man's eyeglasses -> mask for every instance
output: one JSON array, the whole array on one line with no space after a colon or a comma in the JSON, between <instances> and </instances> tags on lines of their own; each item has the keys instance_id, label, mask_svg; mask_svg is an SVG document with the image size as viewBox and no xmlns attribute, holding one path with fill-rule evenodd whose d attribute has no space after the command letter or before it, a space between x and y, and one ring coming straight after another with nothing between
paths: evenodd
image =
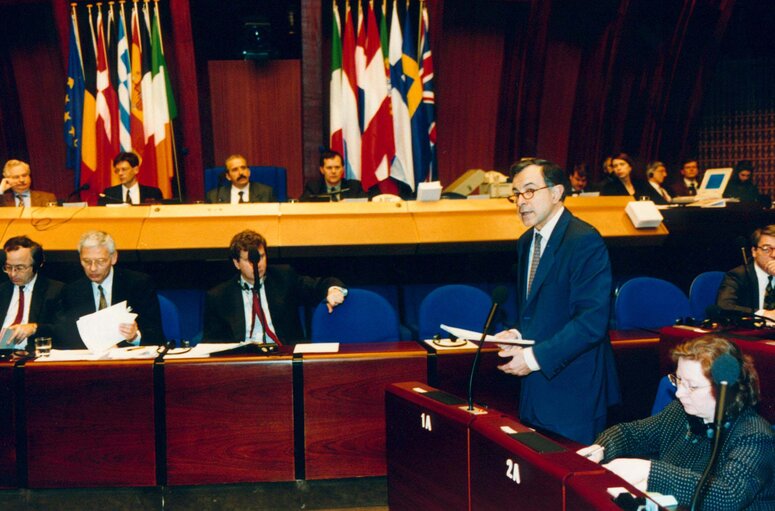
<instances>
[{"instance_id":1,"label":"man's eyeglasses","mask_svg":"<svg viewBox=\"0 0 775 511\"><path fill-rule=\"evenodd\" d=\"M769 245L764 245L762 246L757 246L756 248L761 251L767 255L775 255L775 247L773 247Z\"/></svg>"},{"instance_id":2,"label":"man's eyeglasses","mask_svg":"<svg viewBox=\"0 0 775 511\"><path fill-rule=\"evenodd\" d=\"M14 272L18 272L17 273L26 271L32 267L32 265L7 265L7 264L2 267L4 273L9 274Z\"/></svg>"},{"instance_id":3,"label":"man's eyeglasses","mask_svg":"<svg viewBox=\"0 0 775 511\"><path fill-rule=\"evenodd\" d=\"M98 259L80 259L82 266L87 267L93 267L91 266L100 267L104 267L110 263L110 259L102 258Z\"/></svg>"},{"instance_id":4,"label":"man's eyeglasses","mask_svg":"<svg viewBox=\"0 0 775 511\"><path fill-rule=\"evenodd\" d=\"M552 187L548 185L538 188L532 189L528 189L522 192L514 192L514 194L506 198L511 202L516 204L521 196L526 200L531 200L534 196L537 191L544 189Z\"/></svg>"},{"instance_id":5,"label":"man's eyeglasses","mask_svg":"<svg viewBox=\"0 0 775 511\"><path fill-rule=\"evenodd\" d=\"M680 386L686 389L690 393L703 388L707 388L711 386L711 384L705 385L691 385L681 378L674 374L669 374L668 379L672 385L676 388Z\"/></svg>"}]
</instances>

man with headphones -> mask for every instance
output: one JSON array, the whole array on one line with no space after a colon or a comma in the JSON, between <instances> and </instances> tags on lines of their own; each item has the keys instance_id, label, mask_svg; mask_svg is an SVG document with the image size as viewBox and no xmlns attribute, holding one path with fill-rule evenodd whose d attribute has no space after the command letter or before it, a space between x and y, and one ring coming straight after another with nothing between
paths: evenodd
<instances>
[{"instance_id":1,"label":"man with headphones","mask_svg":"<svg viewBox=\"0 0 775 511\"><path fill-rule=\"evenodd\" d=\"M63 283L46 277L38 273L44 264L44 252L41 245L25 236L19 236L8 239L3 248L3 269L10 281L0 284L0 315L3 319L2 328L9 329L12 333L8 343L18 349L24 349L27 344L26 339L33 336L51 337L53 333L53 324L61 305L61 294Z\"/></svg>"}]
</instances>

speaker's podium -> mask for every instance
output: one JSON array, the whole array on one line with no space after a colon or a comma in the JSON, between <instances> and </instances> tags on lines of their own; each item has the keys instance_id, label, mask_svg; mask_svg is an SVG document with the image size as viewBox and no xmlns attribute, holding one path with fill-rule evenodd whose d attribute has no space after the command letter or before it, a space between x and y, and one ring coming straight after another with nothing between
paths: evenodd
<instances>
[{"instance_id":1,"label":"speaker's podium","mask_svg":"<svg viewBox=\"0 0 775 511\"><path fill-rule=\"evenodd\" d=\"M418 382L391 384L386 391L388 497L390 510L500 510L505 508L541 510L560 510L621 509L607 492L609 488L622 487L638 498L644 495L619 477L576 453L580 445L564 439L552 439L524 425L517 420L492 409L474 413L468 412L466 401Z\"/></svg>"},{"instance_id":2,"label":"speaker's podium","mask_svg":"<svg viewBox=\"0 0 775 511\"><path fill-rule=\"evenodd\" d=\"M408 382L389 385L386 390L386 439L388 486L388 503L391 511L442 510L449 511L469 509L468 475L468 426L475 416L462 409L466 404L464 400L419 382Z\"/></svg>"}]
</instances>

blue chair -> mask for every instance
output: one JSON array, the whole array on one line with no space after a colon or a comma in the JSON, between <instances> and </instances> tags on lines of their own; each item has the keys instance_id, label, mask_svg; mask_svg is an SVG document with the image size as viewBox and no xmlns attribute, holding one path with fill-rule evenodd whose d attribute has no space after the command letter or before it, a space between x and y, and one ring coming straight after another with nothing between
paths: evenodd
<instances>
[{"instance_id":1,"label":"blue chair","mask_svg":"<svg viewBox=\"0 0 775 511\"><path fill-rule=\"evenodd\" d=\"M395 310L385 298L374 292L356 288L349 288L348 293L344 303L334 309L333 313L329 313L325 303L318 304L313 313L311 324L311 342L335 342L346 343L369 342L391 342L398 341L400 337L398 316Z\"/></svg>"},{"instance_id":2,"label":"blue chair","mask_svg":"<svg viewBox=\"0 0 775 511\"><path fill-rule=\"evenodd\" d=\"M665 376L660 379L651 412L651 415L655 415L671 402L675 399L676 391L676 387L672 385L667 376Z\"/></svg>"},{"instance_id":3,"label":"blue chair","mask_svg":"<svg viewBox=\"0 0 775 511\"><path fill-rule=\"evenodd\" d=\"M440 329L439 325L442 324L477 331L481 331L489 313L492 303L491 297L484 291L476 287L460 284L440 286L430 292L421 302L419 310L419 328L418 332L420 340L431 338L438 333L443 337L448 335Z\"/></svg>"},{"instance_id":4,"label":"blue chair","mask_svg":"<svg viewBox=\"0 0 775 511\"><path fill-rule=\"evenodd\" d=\"M625 282L620 288L614 303L614 310L616 321L616 328L621 330L634 329L656 329L666 326L673 325L678 318L684 318L690 315L689 300L683 292L673 284L661 279L649 277L636 277Z\"/></svg>"},{"instance_id":5,"label":"blue chair","mask_svg":"<svg viewBox=\"0 0 775 511\"><path fill-rule=\"evenodd\" d=\"M697 275L690 286L689 295L690 308L692 317L699 321L706 319L706 310L708 306L715 304L719 288L724 277L725 273L721 271L709 271Z\"/></svg>"},{"instance_id":6,"label":"blue chair","mask_svg":"<svg viewBox=\"0 0 775 511\"><path fill-rule=\"evenodd\" d=\"M178 310L175 304L164 296L160 295L158 296L160 307L163 331L167 340L177 340L181 339L180 319Z\"/></svg>"},{"instance_id":7,"label":"blue chair","mask_svg":"<svg viewBox=\"0 0 775 511\"><path fill-rule=\"evenodd\" d=\"M287 171L284 167L270 166L250 166L251 173L250 178L250 182L258 182L272 187L274 195L279 202L286 202L288 198L287 193ZM204 183L205 193L227 182L223 176L226 167L220 167L214 167L205 169Z\"/></svg>"},{"instance_id":8,"label":"blue chair","mask_svg":"<svg viewBox=\"0 0 775 511\"><path fill-rule=\"evenodd\" d=\"M203 323L204 301L205 291L197 289L169 289L157 291L161 301L162 297L175 305L179 319L178 334L174 337L167 336L171 339L181 340L184 339L194 344L201 339L203 331Z\"/></svg>"}]
</instances>

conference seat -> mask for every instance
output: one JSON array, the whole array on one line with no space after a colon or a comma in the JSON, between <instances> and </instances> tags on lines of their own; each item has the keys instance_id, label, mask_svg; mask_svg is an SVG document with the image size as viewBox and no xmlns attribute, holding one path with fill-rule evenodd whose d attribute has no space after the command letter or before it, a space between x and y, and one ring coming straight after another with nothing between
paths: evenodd
<instances>
[{"instance_id":1,"label":"conference seat","mask_svg":"<svg viewBox=\"0 0 775 511\"><path fill-rule=\"evenodd\" d=\"M159 298L161 303L162 298L171 302L175 305L178 317L178 333L173 337L166 333L168 339L175 340L188 340L193 346L202 338L203 330L203 323L204 303L205 291L198 289L167 289L158 291ZM161 313L164 314L164 308Z\"/></svg>"},{"instance_id":2,"label":"conference seat","mask_svg":"<svg viewBox=\"0 0 775 511\"><path fill-rule=\"evenodd\" d=\"M180 316L177 306L169 299L164 296L160 295L158 296L160 307L162 323L162 328L165 336L168 341L176 341L181 339Z\"/></svg>"},{"instance_id":3,"label":"conference seat","mask_svg":"<svg viewBox=\"0 0 775 511\"><path fill-rule=\"evenodd\" d=\"M707 307L715 304L719 288L724 277L725 273L721 271L708 271L697 275L691 284L689 292L689 298L691 313L692 317L699 321L706 319L706 311Z\"/></svg>"},{"instance_id":4,"label":"conference seat","mask_svg":"<svg viewBox=\"0 0 775 511\"><path fill-rule=\"evenodd\" d=\"M325 301L318 304L313 313L311 324L311 342L334 342L347 343L370 342L394 342L400 340L399 323L397 312L386 299L375 292L363 289L349 288L347 297L342 304L329 313Z\"/></svg>"},{"instance_id":5,"label":"conference seat","mask_svg":"<svg viewBox=\"0 0 775 511\"><path fill-rule=\"evenodd\" d=\"M419 310L419 327L418 332L420 340L429 339L437 334L444 338L449 335L440 329L440 324L477 331L481 331L488 316L492 303L491 297L484 291L476 287L463 284L454 284L439 287L430 292L421 302Z\"/></svg>"},{"instance_id":6,"label":"conference seat","mask_svg":"<svg viewBox=\"0 0 775 511\"><path fill-rule=\"evenodd\" d=\"M665 375L660 379L651 412L651 415L655 415L676 398L676 387L672 385L667 375Z\"/></svg>"},{"instance_id":7,"label":"conference seat","mask_svg":"<svg viewBox=\"0 0 775 511\"><path fill-rule=\"evenodd\" d=\"M623 330L637 329L656 330L662 327L675 324L677 319L689 317L690 313L689 301L685 294L676 286L668 281L651 277L635 277L622 284L615 298L614 309L616 329Z\"/></svg>"},{"instance_id":8,"label":"conference seat","mask_svg":"<svg viewBox=\"0 0 775 511\"><path fill-rule=\"evenodd\" d=\"M284 167L272 166L249 166L251 172L250 181L264 184L272 187L274 195L279 202L287 202L287 171ZM223 176L226 167L220 167L214 167L205 169L204 183L205 193L221 185L227 184L227 180Z\"/></svg>"}]
</instances>

